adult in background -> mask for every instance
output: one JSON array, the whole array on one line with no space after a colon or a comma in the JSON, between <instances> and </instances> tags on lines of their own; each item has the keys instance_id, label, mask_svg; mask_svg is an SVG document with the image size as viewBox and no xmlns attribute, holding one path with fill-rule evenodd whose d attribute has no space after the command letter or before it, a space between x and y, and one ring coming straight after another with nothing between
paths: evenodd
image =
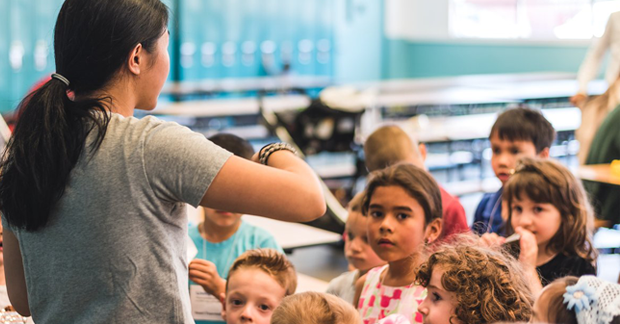
<instances>
[{"instance_id":1,"label":"adult in background","mask_svg":"<svg viewBox=\"0 0 620 324\"><path fill-rule=\"evenodd\" d=\"M574 105L579 106L587 97L588 83L596 78L604 56L609 48L611 55L605 74L605 79L610 87L620 75L620 11L611 14L607 23L606 28L602 36L598 39L594 41L587 54L578 72L578 93L569 99Z\"/></svg>"},{"instance_id":2,"label":"adult in background","mask_svg":"<svg viewBox=\"0 0 620 324\"><path fill-rule=\"evenodd\" d=\"M151 117L133 118L134 109L152 110L169 72L167 7L158 0L65 0L56 23L54 41L56 72L49 81L23 101L19 108L21 114L0 166L0 207L4 229L4 256L8 293L12 304L19 313L32 316L37 323L193 323L190 310L186 248L187 218L184 207L186 203L235 212L269 216L279 220L308 221L324 214L325 204L318 179L309 167L283 145L273 145L260 151L260 164L236 157L185 127Z\"/></svg>"}]
</instances>

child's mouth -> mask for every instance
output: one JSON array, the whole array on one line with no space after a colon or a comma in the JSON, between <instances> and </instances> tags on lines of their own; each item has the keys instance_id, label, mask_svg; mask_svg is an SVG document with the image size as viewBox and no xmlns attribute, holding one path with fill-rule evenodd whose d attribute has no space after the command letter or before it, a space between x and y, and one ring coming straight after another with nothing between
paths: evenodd
<instances>
[{"instance_id":1,"label":"child's mouth","mask_svg":"<svg viewBox=\"0 0 620 324\"><path fill-rule=\"evenodd\" d=\"M394 244L393 242L387 239L381 239L378 241L378 245L381 246L393 246Z\"/></svg>"}]
</instances>

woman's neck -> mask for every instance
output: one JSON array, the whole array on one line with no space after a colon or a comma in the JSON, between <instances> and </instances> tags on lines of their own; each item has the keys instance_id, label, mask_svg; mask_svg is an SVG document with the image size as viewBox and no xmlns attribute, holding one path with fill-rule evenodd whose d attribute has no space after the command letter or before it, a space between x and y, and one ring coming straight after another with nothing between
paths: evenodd
<instances>
[{"instance_id":1,"label":"woman's neck","mask_svg":"<svg viewBox=\"0 0 620 324\"><path fill-rule=\"evenodd\" d=\"M112 84L101 90L89 94L88 97L95 98L109 98L108 107L109 111L113 113L117 113L125 117L133 116L137 101L136 96L134 92L134 88L130 82L121 80L121 81L112 82Z\"/></svg>"},{"instance_id":2,"label":"woman's neck","mask_svg":"<svg viewBox=\"0 0 620 324\"><path fill-rule=\"evenodd\" d=\"M416 278L414 271L418 264L418 258L417 254L409 257L399 260L391 262L388 262L389 266L382 276L382 283L387 286L398 287L407 286L413 283Z\"/></svg>"},{"instance_id":3,"label":"woman's neck","mask_svg":"<svg viewBox=\"0 0 620 324\"><path fill-rule=\"evenodd\" d=\"M6 285L6 281L4 271L4 265L0 266L0 286L4 286Z\"/></svg>"}]
</instances>

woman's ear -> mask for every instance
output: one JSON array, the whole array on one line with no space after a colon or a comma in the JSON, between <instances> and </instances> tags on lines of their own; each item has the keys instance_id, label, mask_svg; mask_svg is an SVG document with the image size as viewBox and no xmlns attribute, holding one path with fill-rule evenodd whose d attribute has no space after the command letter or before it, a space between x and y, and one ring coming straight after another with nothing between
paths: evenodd
<instances>
[{"instance_id":1,"label":"woman's ear","mask_svg":"<svg viewBox=\"0 0 620 324\"><path fill-rule=\"evenodd\" d=\"M143 66L145 62L145 58L143 57L145 52L142 44L137 44L131 52L129 56L127 64L128 64L128 69L131 73L135 75L139 75Z\"/></svg>"},{"instance_id":2,"label":"woman's ear","mask_svg":"<svg viewBox=\"0 0 620 324\"><path fill-rule=\"evenodd\" d=\"M425 238L425 242L427 242L430 244L437 240L437 239L440 235L442 231L443 221L441 218L435 218L426 226L424 240Z\"/></svg>"}]
</instances>

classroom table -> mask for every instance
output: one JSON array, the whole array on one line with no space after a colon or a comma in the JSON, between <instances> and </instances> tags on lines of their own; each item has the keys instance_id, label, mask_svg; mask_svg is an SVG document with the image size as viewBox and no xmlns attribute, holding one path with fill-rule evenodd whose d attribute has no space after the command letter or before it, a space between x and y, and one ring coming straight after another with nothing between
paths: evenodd
<instances>
[{"instance_id":1,"label":"classroom table","mask_svg":"<svg viewBox=\"0 0 620 324\"><path fill-rule=\"evenodd\" d=\"M611 171L610 164L595 164L591 165L583 165L578 167L575 171L575 173L580 179L588 181L599 182L616 185L620 185L620 174L615 173Z\"/></svg>"},{"instance_id":2,"label":"classroom table","mask_svg":"<svg viewBox=\"0 0 620 324\"><path fill-rule=\"evenodd\" d=\"M339 242L342 238L341 234L335 233L303 224L280 221L258 216L244 215L242 219L251 224L259 227L267 231L274 236L277 243L285 250L289 251L296 248L308 247L318 245L335 243ZM187 210L188 216L190 223L197 224L201 221L198 209L188 205Z\"/></svg>"}]
</instances>

